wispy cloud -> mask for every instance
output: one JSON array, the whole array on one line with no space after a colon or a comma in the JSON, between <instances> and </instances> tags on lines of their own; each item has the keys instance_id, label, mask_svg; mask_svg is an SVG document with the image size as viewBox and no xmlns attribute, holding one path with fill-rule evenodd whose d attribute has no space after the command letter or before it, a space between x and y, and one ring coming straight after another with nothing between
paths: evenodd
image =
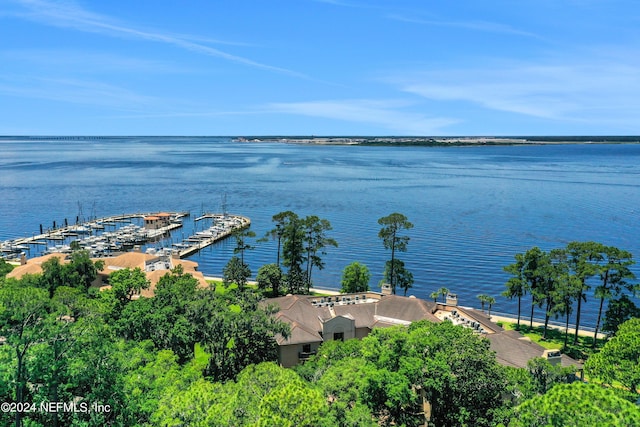
<instances>
[{"instance_id":1,"label":"wispy cloud","mask_svg":"<svg viewBox=\"0 0 640 427\"><path fill-rule=\"evenodd\" d=\"M410 104L400 101L388 101L358 99L354 100L333 100L298 102L282 103L271 103L266 108L267 112L282 113L324 118L373 125L388 129L394 132L409 135L430 135L440 133L442 129L457 122L456 120L448 118L428 117L424 115L403 110Z\"/></svg>"},{"instance_id":2,"label":"wispy cloud","mask_svg":"<svg viewBox=\"0 0 640 427\"><path fill-rule=\"evenodd\" d=\"M71 28L79 31L97 33L113 37L119 37L150 41L172 45L190 51L205 55L219 58L247 66L306 79L306 75L290 70L254 61L244 57L231 54L199 42L197 37L183 36L139 29L128 25L115 22L112 18L94 13L84 9L75 3L67 1L51 2L40 0L17 0L18 3L24 7L26 11L16 15L18 16L48 25L66 28Z\"/></svg>"},{"instance_id":3,"label":"wispy cloud","mask_svg":"<svg viewBox=\"0 0 640 427\"><path fill-rule=\"evenodd\" d=\"M0 95L39 99L77 104L115 108L125 111L144 111L148 108L164 104L158 98L139 94L133 91L117 86L95 81L68 78L60 79L41 78L37 79L31 78L26 82L18 78L8 78L0 75Z\"/></svg>"},{"instance_id":4,"label":"wispy cloud","mask_svg":"<svg viewBox=\"0 0 640 427\"><path fill-rule=\"evenodd\" d=\"M174 62L157 60L152 60L123 56L118 54L89 52L69 49L26 49L24 50L10 50L0 51L0 61L6 61L17 62L28 65L28 70L46 70L48 74L58 74L65 73L71 70L76 74L89 72L94 73L111 73L119 71L153 73L178 73L195 72L192 68Z\"/></svg>"},{"instance_id":5,"label":"wispy cloud","mask_svg":"<svg viewBox=\"0 0 640 427\"><path fill-rule=\"evenodd\" d=\"M580 61L562 60L533 63L502 63L498 61L485 61L494 65L481 68L471 66L464 69L450 69L417 73L410 76L404 73L391 79L404 91L432 100L443 101L463 101L472 103L488 109L521 114L540 118L569 121L636 121L640 108L640 64L628 61L612 62L600 56Z\"/></svg>"},{"instance_id":6,"label":"wispy cloud","mask_svg":"<svg viewBox=\"0 0 640 427\"><path fill-rule=\"evenodd\" d=\"M518 29L511 26L499 23L484 21L452 21L429 19L422 19L414 17L410 17L403 15L393 14L388 17L394 20L410 23L422 25L456 28L477 31L521 36L541 39L543 38L534 33Z\"/></svg>"}]
</instances>

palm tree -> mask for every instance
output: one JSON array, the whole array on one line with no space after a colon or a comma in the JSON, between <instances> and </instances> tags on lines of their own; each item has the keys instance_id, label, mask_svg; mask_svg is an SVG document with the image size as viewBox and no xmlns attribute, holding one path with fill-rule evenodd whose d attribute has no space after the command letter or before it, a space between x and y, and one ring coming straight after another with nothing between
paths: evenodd
<instances>
[{"instance_id":1,"label":"palm tree","mask_svg":"<svg viewBox=\"0 0 640 427\"><path fill-rule=\"evenodd\" d=\"M494 305L496 301L494 297L490 296L487 297L486 301L488 304L488 316L490 319L491 315L491 310L493 303Z\"/></svg>"},{"instance_id":2,"label":"palm tree","mask_svg":"<svg viewBox=\"0 0 640 427\"><path fill-rule=\"evenodd\" d=\"M430 294L431 299L433 297L434 303L437 303L437 299L440 295L441 294L437 291L435 291Z\"/></svg>"},{"instance_id":3,"label":"palm tree","mask_svg":"<svg viewBox=\"0 0 640 427\"><path fill-rule=\"evenodd\" d=\"M484 311L485 303L487 303L490 297L488 295L484 294L480 294L476 296L480 301L481 305L481 309L483 313Z\"/></svg>"},{"instance_id":4,"label":"palm tree","mask_svg":"<svg viewBox=\"0 0 640 427\"><path fill-rule=\"evenodd\" d=\"M437 293L443 297L443 303L446 303L446 297L449 293L449 289L445 287L442 287L438 289Z\"/></svg>"}]
</instances>

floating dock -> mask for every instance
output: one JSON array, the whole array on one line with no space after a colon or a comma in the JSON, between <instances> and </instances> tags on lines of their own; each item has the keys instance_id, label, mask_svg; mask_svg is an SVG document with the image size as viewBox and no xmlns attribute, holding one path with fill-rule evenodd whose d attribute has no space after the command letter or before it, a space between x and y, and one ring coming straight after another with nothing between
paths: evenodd
<instances>
[{"instance_id":1,"label":"floating dock","mask_svg":"<svg viewBox=\"0 0 640 427\"><path fill-rule=\"evenodd\" d=\"M49 242L56 241L60 242L73 237L78 237L77 241L82 247L91 251L94 257L104 256L106 248L111 248L113 241L118 240L119 248L132 250L136 246L160 240L174 230L183 226L182 218L190 216L190 212L173 212L171 213L138 213L117 215L96 219L78 224L55 227L44 232L41 226L41 234L0 242L0 252L19 257L24 250L29 250L29 245L45 245L53 252L70 252L69 245L60 244L53 248L49 248ZM249 218L242 216L223 213L206 213L195 219L195 223L205 219L212 219L213 225L206 230L198 232L179 243L175 243L170 251L172 256L182 258L187 257L213 244L230 236L236 231L251 226ZM125 234L129 240L124 239L123 236L112 236L135 225L128 225L122 226L116 230L118 224L131 223L135 220L144 220L144 228L137 226L131 235ZM113 227L113 232L105 231L105 227ZM95 250L96 246L102 249Z\"/></svg>"},{"instance_id":2,"label":"floating dock","mask_svg":"<svg viewBox=\"0 0 640 427\"><path fill-rule=\"evenodd\" d=\"M201 232L189 237L180 245L185 248L178 250L178 255L181 259L187 257L211 245L232 235L236 230L240 230L249 227L251 223L249 218L243 216L227 214L215 214L205 214L195 219L196 222L205 219L213 219L214 225L205 232Z\"/></svg>"}]
</instances>

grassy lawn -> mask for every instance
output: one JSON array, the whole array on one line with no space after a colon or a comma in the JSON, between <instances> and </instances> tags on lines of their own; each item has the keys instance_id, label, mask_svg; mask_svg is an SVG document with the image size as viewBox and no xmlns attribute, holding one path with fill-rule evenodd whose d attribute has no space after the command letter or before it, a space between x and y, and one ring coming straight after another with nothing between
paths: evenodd
<instances>
[{"instance_id":1,"label":"grassy lawn","mask_svg":"<svg viewBox=\"0 0 640 427\"><path fill-rule=\"evenodd\" d=\"M585 336L579 335L577 344L573 345L573 334L569 333L567 341L567 348L563 350L564 344L565 334L563 330L551 329L547 329L547 338L543 340L543 326L538 326L530 327L521 323L520 328L520 333L542 346L548 349L561 349L566 354L575 359L579 359L586 360L590 354L595 353L592 348L593 340L593 336ZM508 330L515 330L517 324L509 322L498 322L499 325ZM599 340L597 350L603 345L603 341Z\"/></svg>"},{"instance_id":2,"label":"grassy lawn","mask_svg":"<svg viewBox=\"0 0 640 427\"><path fill-rule=\"evenodd\" d=\"M212 280L207 280L208 284L215 286L215 293L218 295L224 295L228 292L234 289L236 289L239 287L235 283L231 283L229 286L225 286L222 281ZM257 285L247 284L246 287L248 289L258 290Z\"/></svg>"}]
</instances>

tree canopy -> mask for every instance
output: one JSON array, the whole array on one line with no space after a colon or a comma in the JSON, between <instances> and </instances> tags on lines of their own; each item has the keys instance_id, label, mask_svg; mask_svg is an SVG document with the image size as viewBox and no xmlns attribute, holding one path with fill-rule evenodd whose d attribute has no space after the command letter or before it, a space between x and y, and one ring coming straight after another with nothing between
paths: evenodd
<instances>
[{"instance_id":1,"label":"tree canopy","mask_svg":"<svg viewBox=\"0 0 640 427\"><path fill-rule=\"evenodd\" d=\"M341 286L342 284L341 292L346 293L353 293L369 291L370 272L367 266L356 261L346 266L343 271L342 275Z\"/></svg>"},{"instance_id":2,"label":"tree canopy","mask_svg":"<svg viewBox=\"0 0 640 427\"><path fill-rule=\"evenodd\" d=\"M609 340L599 352L589 357L585 365L585 372L590 376L598 379L606 384L613 385L618 382L626 387L631 391L635 393L640 392L640 318L632 318L621 325L615 336Z\"/></svg>"},{"instance_id":3,"label":"tree canopy","mask_svg":"<svg viewBox=\"0 0 640 427\"><path fill-rule=\"evenodd\" d=\"M556 385L549 392L526 401L515 410L516 417L512 418L509 427L562 426L584 427L597 426L616 426L625 427L635 425L640 425L640 407L616 395L613 390L604 388L597 385L576 382L571 384Z\"/></svg>"}]
</instances>

